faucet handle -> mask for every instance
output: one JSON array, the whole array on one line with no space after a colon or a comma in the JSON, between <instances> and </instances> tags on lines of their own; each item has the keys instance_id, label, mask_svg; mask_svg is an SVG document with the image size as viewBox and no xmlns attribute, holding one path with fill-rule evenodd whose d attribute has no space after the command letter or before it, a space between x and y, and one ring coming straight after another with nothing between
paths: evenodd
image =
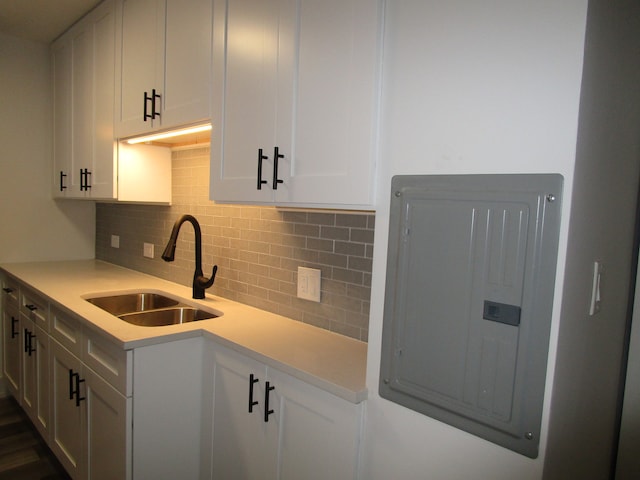
<instances>
[{"instance_id":1,"label":"faucet handle","mask_svg":"<svg viewBox=\"0 0 640 480\"><path fill-rule=\"evenodd\" d=\"M197 277L198 286L199 286L204 289L206 289L212 286L214 282L218 267L214 265L212 273L212 275L208 280L206 277L202 276Z\"/></svg>"}]
</instances>

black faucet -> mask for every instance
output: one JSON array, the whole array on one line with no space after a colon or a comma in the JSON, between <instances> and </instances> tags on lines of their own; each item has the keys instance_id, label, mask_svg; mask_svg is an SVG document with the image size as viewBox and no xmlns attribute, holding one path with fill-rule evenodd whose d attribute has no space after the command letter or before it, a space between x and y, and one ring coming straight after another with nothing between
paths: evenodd
<instances>
[{"instance_id":1,"label":"black faucet","mask_svg":"<svg viewBox=\"0 0 640 480\"><path fill-rule=\"evenodd\" d=\"M213 272L211 278L207 279L203 274L202 268L201 237L201 229L199 224L195 217L185 214L180 217L174 224L168 243L162 255L163 260L170 262L174 260L177 238L181 226L185 221L189 221L193 226L195 233L195 270L193 280L193 299L201 299L205 298L204 290L212 286L214 281L217 270L217 264L213 268Z\"/></svg>"}]
</instances>

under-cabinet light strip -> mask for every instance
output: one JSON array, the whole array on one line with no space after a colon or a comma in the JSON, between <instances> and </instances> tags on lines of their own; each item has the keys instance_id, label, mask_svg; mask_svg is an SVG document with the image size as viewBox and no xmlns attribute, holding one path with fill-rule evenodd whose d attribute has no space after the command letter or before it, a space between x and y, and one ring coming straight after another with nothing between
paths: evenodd
<instances>
[{"instance_id":1,"label":"under-cabinet light strip","mask_svg":"<svg viewBox=\"0 0 640 480\"><path fill-rule=\"evenodd\" d=\"M203 132L211 130L212 126L209 124L205 125L202 125L181 129L164 132L145 136L131 138L126 140L127 143L132 144L144 143L173 137L195 133Z\"/></svg>"}]
</instances>

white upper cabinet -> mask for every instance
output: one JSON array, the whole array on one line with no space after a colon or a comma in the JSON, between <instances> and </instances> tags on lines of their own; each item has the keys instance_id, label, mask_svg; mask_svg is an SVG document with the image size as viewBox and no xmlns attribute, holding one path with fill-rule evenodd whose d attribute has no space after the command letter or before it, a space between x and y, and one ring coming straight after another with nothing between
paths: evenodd
<instances>
[{"instance_id":1,"label":"white upper cabinet","mask_svg":"<svg viewBox=\"0 0 640 480\"><path fill-rule=\"evenodd\" d=\"M214 38L213 119L211 175L211 199L223 202L253 202L290 205L347 208L372 208L376 147L377 110L379 101L381 9L380 0L214 0Z\"/></svg>"},{"instance_id":2,"label":"white upper cabinet","mask_svg":"<svg viewBox=\"0 0 640 480\"><path fill-rule=\"evenodd\" d=\"M202 122L210 120L212 7L211 0L123 0L119 3L118 18L116 76L116 137L121 138L153 131L170 129L177 126Z\"/></svg>"},{"instance_id":3,"label":"white upper cabinet","mask_svg":"<svg viewBox=\"0 0 640 480\"><path fill-rule=\"evenodd\" d=\"M115 145L113 131L115 43L115 16L114 1L106 0L68 31L52 45L54 116L54 197L111 199L116 197L116 176L117 165L114 161Z\"/></svg>"},{"instance_id":4,"label":"white upper cabinet","mask_svg":"<svg viewBox=\"0 0 640 480\"><path fill-rule=\"evenodd\" d=\"M106 0L69 29L52 46L54 117L54 158L53 195L57 198L100 200L114 200L130 202L167 204L171 202L171 153L168 148L139 145L120 145L115 141L114 129L117 4L115 0Z\"/></svg>"}]
</instances>

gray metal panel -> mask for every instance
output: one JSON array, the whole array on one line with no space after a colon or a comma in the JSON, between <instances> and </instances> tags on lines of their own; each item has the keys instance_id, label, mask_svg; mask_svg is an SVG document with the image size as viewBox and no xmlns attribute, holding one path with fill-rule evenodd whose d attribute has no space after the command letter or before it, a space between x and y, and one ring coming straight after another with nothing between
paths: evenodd
<instances>
[{"instance_id":1,"label":"gray metal panel","mask_svg":"<svg viewBox=\"0 0 640 480\"><path fill-rule=\"evenodd\" d=\"M537 457L545 378L558 242L562 180L561 175L516 175L398 176L392 180L392 191L380 389L381 396L531 457Z\"/></svg>"}]
</instances>

